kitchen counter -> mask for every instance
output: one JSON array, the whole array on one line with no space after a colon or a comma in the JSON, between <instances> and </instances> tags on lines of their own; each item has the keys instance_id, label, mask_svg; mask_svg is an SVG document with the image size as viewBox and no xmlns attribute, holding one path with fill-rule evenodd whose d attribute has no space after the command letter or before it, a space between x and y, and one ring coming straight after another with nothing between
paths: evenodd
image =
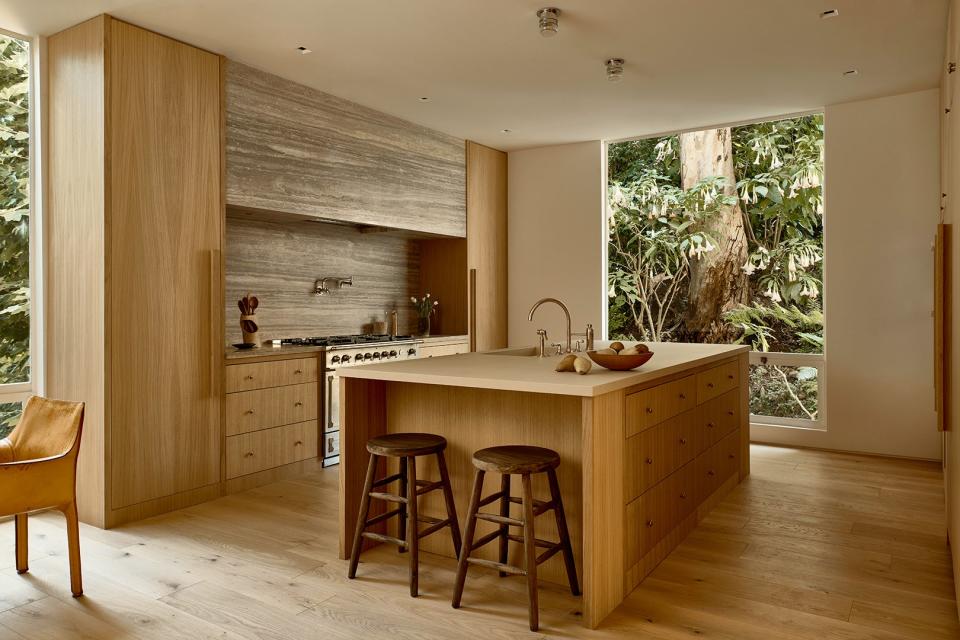
<instances>
[{"instance_id":1,"label":"kitchen counter","mask_svg":"<svg viewBox=\"0 0 960 640\"><path fill-rule=\"evenodd\" d=\"M654 355L649 361L634 371L620 372L607 370L594 363L588 375L554 372L559 356L541 358L524 355L508 355L523 349L508 349L483 353L471 353L434 358L372 364L340 370L339 375L344 377L460 387L519 391L585 397L593 397L646 382L690 368L733 357L748 352L749 347L738 345L663 343L647 343ZM605 348L610 342L597 342L597 348Z\"/></svg>"},{"instance_id":2,"label":"kitchen counter","mask_svg":"<svg viewBox=\"0 0 960 640\"><path fill-rule=\"evenodd\" d=\"M242 350L232 347L228 347L225 351L225 358L228 360L237 360L277 356L298 355L307 355L319 353L324 350L324 347L309 345L286 345L280 346L262 345L258 348L246 349Z\"/></svg>"},{"instance_id":3,"label":"kitchen counter","mask_svg":"<svg viewBox=\"0 0 960 640\"><path fill-rule=\"evenodd\" d=\"M503 445L526 445L552 448L561 458L556 474L565 506L577 570L581 576L583 621L594 629L697 524L723 497L749 474L749 354L746 346L652 343L653 359L632 372L613 372L594 365L589 375L554 372L558 357L536 358L532 349L460 354L348 367L340 370L340 558L347 558L363 490L368 457L367 439L389 433L427 432L443 436L448 444L445 454L458 514L466 513L474 471L470 457L480 448ZM538 580L566 584L565 568L559 554L537 567ZM438 534L420 541L422 551L453 557L448 538ZM420 507L424 514L442 515L444 506L440 495L423 495ZM538 519L538 538L556 540L550 517ZM416 466L428 479L436 479L435 462L425 459ZM394 520L376 525L381 532L399 536ZM495 559L496 544L479 549L480 558ZM547 495L543 477L533 478L538 498ZM371 506L370 518L385 512L382 503ZM486 495L500 482L490 474ZM484 522L478 536L492 530ZM388 473L398 469L392 460Z\"/></svg>"}]
</instances>

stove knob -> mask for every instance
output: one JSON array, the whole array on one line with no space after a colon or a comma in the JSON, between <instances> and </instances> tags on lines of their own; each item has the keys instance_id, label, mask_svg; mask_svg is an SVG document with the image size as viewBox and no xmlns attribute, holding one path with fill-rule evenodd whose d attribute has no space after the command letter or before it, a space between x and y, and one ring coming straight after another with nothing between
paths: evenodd
<instances>
[{"instance_id":1,"label":"stove knob","mask_svg":"<svg viewBox=\"0 0 960 640\"><path fill-rule=\"evenodd\" d=\"M331 359L331 363L337 363L341 361L340 356L336 355L334 355ZM349 357L350 356L344 356L345 359Z\"/></svg>"},{"instance_id":2,"label":"stove knob","mask_svg":"<svg viewBox=\"0 0 960 640\"><path fill-rule=\"evenodd\" d=\"M411 348L407 350L407 355L412 357L413 356L417 355L415 354L417 353L415 348Z\"/></svg>"},{"instance_id":3,"label":"stove knob","mask_svg":"<svg viewBox=\"0 0 960 640\"><path fill-rule=\"evenodd\" d=\"M371 360L373 356L372 355L371 353L367 352L363 354L364 361L365 360Z\"/></svg>"},{"instance_id":4,"label":"stove knob","mask_svg":"<svg viewBox=\"0 0 960 640\"><path fill-rule=\"evenodd\" d=\"M389 357L394 358L398 356L398 354L396 350L391 350L389 353Z\"/></svg>"},{"instance_id":5,"label":"stove knob","mask_svg":"<svg viewBox=\"0 0 960 640\"><path fill-rule=\"evenodd\" d=\"M342 364L343 363L347 363L350 361L351 357L350 355L343 355L341 359ZM334 362L336 362L336 355L335 357Z\"/></svg>"},{"instance_id":6,"label":"stove knob","mask_svg":"<svg viewBox=\"0 0 960 640\"><path fill-rule=\"evenodd\" d=\"M380 359L380 355L382 355L378 352L374 352L372 355L372 359Z\"/></svg>"},{"instance_id":7,"label":"stove knob","mask_svg":"<svg viewBox=\"0 0 960 640\"><path fill-rule=\"evenodd\" d=\"M380 353L381 358L386 359L389 355L387 351L384 351Z\"/></svg>"}]
</instances>

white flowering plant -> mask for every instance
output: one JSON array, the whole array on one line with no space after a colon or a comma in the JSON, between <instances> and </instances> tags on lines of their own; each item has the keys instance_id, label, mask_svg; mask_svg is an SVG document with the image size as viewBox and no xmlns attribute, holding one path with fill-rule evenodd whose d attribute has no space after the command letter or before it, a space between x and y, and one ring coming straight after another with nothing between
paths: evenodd
<instances>
[{"instance_id":1,"label":"white flowering plant","mask_svg":"<svg viewBox=\"0 0 960 640\"><path fill-rule=\"evenodd\" d=\"M431 293L425 293L421 298L411 297L410 299L416 310L419 317L422 318L426 318L436 311L439 301L431 298Z\"/></svg>"}]
</instances>

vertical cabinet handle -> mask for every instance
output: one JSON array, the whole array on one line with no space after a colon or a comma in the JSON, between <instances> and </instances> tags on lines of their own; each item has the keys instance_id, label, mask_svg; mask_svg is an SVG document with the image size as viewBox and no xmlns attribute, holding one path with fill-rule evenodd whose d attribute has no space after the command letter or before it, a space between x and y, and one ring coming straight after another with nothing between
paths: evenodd
<instances>
[{"instance_id":1,"label":"vertical cabinet handle","mask_svg":"<svg viewBox=\"0 0 960 640\"><path fill-rule=\"evenodd\" d=\"M471 353L477 351L477 334L476 336L477 323L476 319L477 313L476 305L477 297L477 269L472 267L469 271L469 298L468 302L469 306L469 324L468 328L469 334L469 347Z\"/></svg>"}]
</instances>

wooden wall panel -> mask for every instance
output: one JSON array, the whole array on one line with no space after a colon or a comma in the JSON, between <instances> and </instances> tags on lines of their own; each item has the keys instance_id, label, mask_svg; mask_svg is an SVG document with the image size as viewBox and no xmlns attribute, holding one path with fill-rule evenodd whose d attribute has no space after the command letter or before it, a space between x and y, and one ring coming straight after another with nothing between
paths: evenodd
<instances>
[{"instance_id":1,"label":"wooden wall panel","mask_svg":"<svg viewBox=\"0 0 960 640\"><path fill-rule=\"evenodd\" d=\"M357 227L311 222L270 222L230 217L227 221L225 318L227 343L240 342L238 299L250 291L259 297L260 305L257 311L261 341L284 337L357 333L366 330L374 319L383 319L385 310L397 307L401 332L409 333L416 328L416 317L408 298L419 293L419 246L416 240L395 233L362 233ZM314 281L321 276L353 276L355 284L319 297L313 294Z\"/></svg>"},{"instance_id":2,"label":"wooden wall panel","mask_svg":"<svg viewBox=\"0 0 960 640\"><path fill-rule=\"evenodd\" d=\"M466 335L468 330L467 282L467 241L460 239L436 239L420 241L420 290L418 295L428 292L440 302L437 313L433 317L430 331L435 335Z\"/></svg>"},{"instance_id":3,"label":"wooden wall panel","mask_svg":"<svg viewBox=\"0 0 960 640\"><path fill-rule=\"evenodd\" d=\"M110 427L113 510L220 482L220 429L222 393L220 290L220 257L223 222L221 182L220 93L220 57L119 21L109 20L110 139L108 146L111 157L109 234L110 285L111 421Z\"/></svg>"},{"instance_id":4,"label":"wooden wall panel","mask_svg":"<svg viewBox=\"0 0 960 640\"><path fill-rule=\"evenodd\" d=\"M227 201L229 205L373 225L379 225L461 237L466 234L465 215L465 159L461 140L232 61L227 67Z\"/></svg>"},{"instance_id":5,"label":"wooden wall panel","mask_svg":"<svg viewBox=\"0 0 960 640\"><path fill-rule=\"evenodd\" d=\"M106 268L103 259L106 243L103 220L105 199L104 60L105 17L101 16L48 38L48 191L44 214L46 289L46 394L55 398L85 401L85 421L78 466L78 499L81 520L102 526L104 519L104 463L108 444L103 437L107 407L105 345Z\"/></svg>"},{"instance_id":6,"label":"wooden wall panel","mask_svg":"<svg viewBox=\"0 0 960 640\"><path fill-rule=\"evenodd\" d=\"M507 290L507 153L468 141L466 145L467 183L467 207L468 269L476 269L476 284L474 318L475 335L474 342L476 352L507 347Z\"/></svg>"}]
</instances>

